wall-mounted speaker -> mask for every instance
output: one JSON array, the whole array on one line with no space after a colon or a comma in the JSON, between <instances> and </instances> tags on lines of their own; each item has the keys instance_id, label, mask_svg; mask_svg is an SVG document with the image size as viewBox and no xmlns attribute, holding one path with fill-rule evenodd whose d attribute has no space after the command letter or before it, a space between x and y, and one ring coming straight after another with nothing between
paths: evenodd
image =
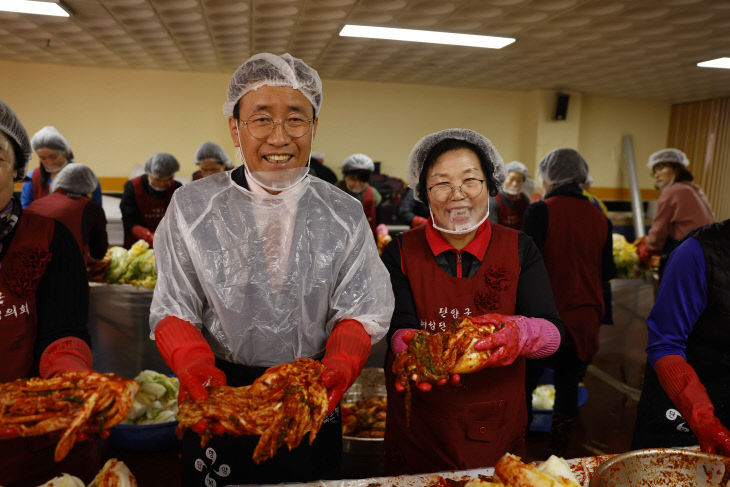
<instances>
[{"instance_id":1,"label":"wall-mounted speaker","mask_svg":"<svg viewBox=\"0 0 730 487\"><path fill-rule=\"evenodd\" d=\"M562 93L558 93L556 99L556 105L554 119L557 120L565 120L567 116L568 104L570 96L567 94Z\"/></svg>"}]
</instances>

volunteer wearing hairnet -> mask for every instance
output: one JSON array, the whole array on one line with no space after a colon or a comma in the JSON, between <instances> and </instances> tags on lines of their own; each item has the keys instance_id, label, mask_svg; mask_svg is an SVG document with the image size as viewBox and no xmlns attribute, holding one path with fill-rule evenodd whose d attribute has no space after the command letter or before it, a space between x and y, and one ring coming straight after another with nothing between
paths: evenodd
<instances>
[{"instance_id":1,"label":"volunteer wearing hairnet","mask_svg":"<svg viewBox=\"0 0 730 487\"><path fill-rule=\"evenodd\" d=\"M73 162L73 153L68 142L62 134L53 126L45 126L36 133L31 140L32 150L38 155L40 162L39 167L33 170L24 178L20 198L23 208L27 207L33 201L49 194L51 183L59 172L68 164ZM102 205L101 185L97 182L91 197L97 204Z\"/></svg>"},{"instance_id":2,"label":"volunteer wearing hairnet","mask_svg":"<svg viewBox=\"0 0 730 487\"><path fill-rule=\"evenodd\" d=\"M384 449L386 474L393 475L474 468L493 464L506 452L524 455L527 420L525 405L524 358L548 356L558 348L562 326L554 304L547 275L538 250L527 236L507 227L488 222L488 197L496 194L504 178L503 162L495 147L482 135L467 129L448 129L425 136L415 146L410 154L407 171L409 186L415 190L416 197L431 208L429 224L409 230L398 236L384 249L383 260L390 273L396 304L388 333L389 345L385 368L388 403ZM476 350L492 352L487 369L461 377L452 375L451 383L431 388L429 384L419 384L412 392L409 427L406 423L403 387L396 386L392 365L395 355L404 351L416 330L443 332L452 321L487 314L520 315L519 325L512 325L475 344Z\"/></svg>"},{"instance_id":3,"label":"volunteer wearing hairnet","mask_svg":"<svg viewBox=\"0 0 730 487\"><path fill-rule=\"evenodd\" d=\"M0 314L2 318L0 329L0 383L38 375L48 378L59 372L90 369L92 360L89 335L86 327L88 307L88 286L83 258L71 232L61 222L22 209L19 199L13 196L14 183L23 179L31 151L28 135L17 116L9 106L0 100ZM39 437L3 439L0 443L0 485L37 485L62 472L74 473L89 482L97 470L95 445L89 441L77 442L63 463L53 461L58 435L46 435Z\"/></svg>"},{"instance_id":4,"label":"volunteer wearing hairnet","mask_svg":"<svg viewBox=\"0 0 730 487\"><path fill-rule=\"evenodd\" d=\"M407 187L404 192L399 206L398 207L398 213L401 223L414 227L425 225L428 221L430 215L428 207L422 202L415 199L413 188Z\"/></svg>"},{"instance_id":5,"label":"volunteer wearing hairnet","mask_svg":"<svg viewBox=\"0 0 730 487\"><path fill-rule=\"evenodd\" d=\"M588 164L576 150L569 148L559 148L548 153L539 163L538 174L546 190L544 200L530 205L525 213L523 229L535 242L540 250L546 266L558 310L567 330L558 352L547 360L527 362L528 409L531 405L531 393L546 367L553 367L556 392L549 449L548 454L563 455L570 439L572 428L578 413L577 405L578 385L599 345L599 329L604 313L603 282L616 277L616 271L612 251L612 225L605 215L583 195L580 186L587 178L589 171Z\"/></svg>"},{"instance_id":6,"label":"volunteer wearing hairnet","mask_svg":"<svg viewBox=\"0 0 730 487\"><path fill-rule=\"evenodd\" d=\"M668 148L657 151L650 156L647 164L655 179L655 187L660 190L655 217L648 235L640 241L637 251L642 261L648 262L651 254L661 256L660 274L662 272L668 256L686 234L695 228L712 223L715 218L707 197L699 186L693 183L693 176L688 169L689 161L686 155L678 149Z\"/></svg>"},{"instance_id":7,"label":"volunteer wearing hairnet","mask_svg":"<svg viewBox=\"0 0 730 487\"><path fill-rule=\"evenodd\" d=\"M195 156L195 163L199 168L192 176L192 180L194 181L213 174L227 170L232 169L233 165L231 159L219 145L212 142L204 142L197 150Z\"/></svg>"},{"instance_id":8,"label":"volunteer wearing hairnet","mask_svg":"<svg viewBox=\"0 0 730 487\"><path fill-rule=\"evenodd\" d=\"M281 450L270 460L254 465L251 456L259 437L215 436L203 451L197 434L188 430L183 439L183 477L188 485L202 485L206 477L223 484L290 482L338 477L342 442L338 400L361 372L372 345L385 335L393 307L393 293L360 203L333 186L308 174L308 165L322 100L321 81L316 71L295 57L265 53L252 56L237 69L230 82L223 110L228 119L231 136L243 164L234 170L210 176L177 190L154 238L158 278L151 307L150 324L162 357L180 379L182 390L196 400L207 397L206 386L249 384L269 367L302 358L321 359L326 368L321 378L329 393L329 415L311 446L305 441L292 451ZM199 465L212 451L216 464ZM223 473L217 467L224 464L230 467Z\"/></svg>"},{"instance_id":9,"label":"volunteer wearing hairnet","mask_svg":"<svg viewBox=\"0 0 730 487\"><path fill-rule=\"evenodd\" d=\"M372 160L368 155L357 153L349 156L344 160L341 167L344 179L337 182L336 186L360 201L372 231L374 235L377 224L377 210L382 201L382 196L377 189L369 185L370 176L373 172L375 168Z\"/></svg>"},{"instance_id":10,"label":"volunteer wearing hairnet","mask_svg":"<svg viewBox=\"0 0 730 487\"><path fill-rule=\"evenodd\" d=\"M529 204L529 199L522 191L522 187L526 180L528 171L525 165L518 161L513 161L505 165L505 170L506 176L502 187L494 197L490 197L489 203L490 207L490 214L489 218L492 223L497 223L518 230L522 229L522 223L524 212Z\"/></svg>"},{"instance_id":11,"label":"volunteer wearing hairnet","mask_svg":"<svg viewBox=\"0 0 730 487\"><path fill-rule=\"evenodd\" d=\"M101 260L107 251L108 243L105 213L101 205L90 199L90 195L98 184L98 180L90 168L80 163L66 165L58 174L51 186L51 194L46 197L36 200L30 204L26 210L59 220L65 224L72 233L82 252L85 262L89 264L89 259Z\"/></svg>"},{"instance_id":12,"label":"volunteer wearing hairnet","mask_svg":"<svg viewBox=\"0 0 730 487\"><path fill-rule=\"evenodd\" d=\"M120 204L124 234L124 247L129 248L138 240L143 239L152 247L154 234L170 203L173 194L182 184L173 179L180 166L177 160L172 154L160 152L149 157L144 166L144 174L126 182Z\"/></svg>"},{"instance_id":13,"label":"volunteer wearing hairnet","mask_svg":"<svg viewBox=\"0 0 730 487\"><path fill-rule=\"evenodd\" d=\"M702 451L730 456L730 361L727 356L730 345L730 303L727 290L730 280L730 219L694 230L671 254L658 290L656 302L647 320L649 340L647 350L649 365L646 370L642 392L638 408L632 448L641 448L700 445Z\"/></svg>"}]
</instances>

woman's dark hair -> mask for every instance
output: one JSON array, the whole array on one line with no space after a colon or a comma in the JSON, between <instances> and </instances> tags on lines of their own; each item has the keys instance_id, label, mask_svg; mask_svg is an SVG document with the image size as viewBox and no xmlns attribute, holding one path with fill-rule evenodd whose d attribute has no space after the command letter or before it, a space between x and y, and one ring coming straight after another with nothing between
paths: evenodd
<instances>
[{"instance_id":1,"label":"woman's dark hair","mask_svg":"<svg viewBox=\"0 0 730 487\"><path fill-rule=\"evenodd\" d=\"M352 170L348 171L344 171L343 174L346 176L353 176L362 182L368 183L370 179L371 172L366 170Z\"/></svg>"},{"instance_id":2,"label":"woman's dark hair","mask_svg":"<svg viewBox=\"0 0 730 487\"><path fill-rule=\"evenodd\" d=\"M480 151L477 146L469 142L457 139L445 139L433 146L427 155L423 166L420 173L416 190L418 196L423 203L427 204L428 200L427 195L426 181L429 169L433 166L438 158L443 154L449 151L459 149L467 149L476 154L480 161L481 168L485 176L489 194L491 196L496 196L498 189L494 181L493 161L488 160L485 154Z\"/></svg>"},{"instance_id":3,"label":"woman's dark hair","mask_svg":"<svg viewBox=\"0 0 730 487\"><path fill-rule=\"evenodd\" d=\"M672 166L675 170L675 182L689 182L693 181L693 176L689 170L684 166L680 164L672 164Z\"/></svg>"}]
</instances>

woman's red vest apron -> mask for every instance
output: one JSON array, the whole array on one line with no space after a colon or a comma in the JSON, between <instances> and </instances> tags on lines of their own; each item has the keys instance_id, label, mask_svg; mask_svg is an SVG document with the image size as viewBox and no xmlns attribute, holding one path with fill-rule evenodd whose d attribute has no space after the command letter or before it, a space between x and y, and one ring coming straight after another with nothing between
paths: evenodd
<instances>
[{"instance_id":1,"label":"woman's red vest apron","mask_svg":"<svg viewBox=\"0 0 730 487\"><path fill-rule=\"evenodd\" d=\"M412 388L411 423L408 427L405 420L404 393L395 390L392 370L393 356L390 351L386 361L386 385L388 394L387 427L384 446L386 475L397 475L492 466L505 453L524 454L527 421L525 397L525 361L521 357L510 366L484 370L474 374L462 375L462 386L436 386L429 393ZM403 233L401 255L404 272L408 277L422 329L437 332L452 320L489 313L514 314L519 274L518 235L515 230L491 225L492 235L485 257L476 275L470 278L457 278L449 276L438 267L426 239L424 226Z\"/></svg>"},{"instance_id":2,"label":"woman's red vest apron","mask_svg":"<svg viewBox=\"0 0 730 487\"><path fill-rule=\"evenodd\" d=\"M8 251L2 260L0 271L0 350L2 357L0 364L0 383L38 375L37 365L34 359L34 349L37 333L36 293L40 281L51 258L50 245L53 238L55 221L51 218L25 211L18 222ZM90 441L77 442L72 450L63 462L57 463L53 460L54 451L61 432L35 437L7 439L0 441L0 485L37 486L64 472L80 476L88 483L98 469L98 454L95 444Z\"/></svg>"},{"instance_id":3,"label":"woman's red vest apron","mask_svg":"<svg viewBox=\"0 0 730 487\"><path fill-rule=\"evenodd\" d=\"M556 306L568 332L564 343L572 349L581 361L589 362L597 351L599 346L599 330L604 312L602 272L603 247L607 237L608 229L606 218L591 202L568 196L555 196L544 199L548 212L548 227L541 252L550 280ZM576 224L581 227L576 231Z\"/></svg>"},{"instance_id":4,"label":"woman's red vest apron","mask_svg":"<svg viewBox=\"0 0 730 487\"><path fill-rule=\"evenodd\" d=\"M82 253L85 262L88 263L89 253L89 249L88 242L85 244L82 232L82 225L84 209L91 200L87 197L73 198L67 196L63 190L58 190L42 199L33 201L27 210L38 214L57 219L63 223L72 233Z\"/></svg>"},{"instance_id":5,"label":"woman's red vest apron","mask_svg":"<svg viewBox=\"0 0 730 487\"><path fill-rule=\"evenodd\" d=\"M42 171L40 166L34 170L32 176L32 184L34 200L37 200L45 196L49 195L49 190L50 184L43 184L42 179Z\"/></svg>"},{"instance_id":6,"label":"woman's red vest apron","mask_svg":"<svg viewBox=\"0 0 730 487\"><path fill-rule=\"evenodd\" d=\"M174 180L162 198L155 198L149 195L142 181L142 176L131 179L134 191L137 207L142 219L142 225L153 233L162 219L171 200L172 195L176 188ZM132 235L131 229L124 229L125 239L124 245L127 249L138 240Z\"/></svg>"},{"instance_id":7,"label":"woman's red vest apron","mask_svg":"<svg viewBox=\"0 0 730 487\"><path fill-rule=\"evenodd\" d=\"M372 188L371 186L367 186L363 192L362 205L367 219L373 233L375 236L376 222L376 212L375 201Z\"/></svg>"},{"instance_id":8,"label":"woman's red vest apron","mask_svg":"<svg viewBox=\"0 0 730 487\"><path fill-rule=\"evenodd\" d=\"M528 198L521 192L517 201L507 200L507 198L503 198L501 192L494 197L498 203L498 222L502 225L521 231L524 213L529 203ZM512 210L508 205L513 207Z\"/></svg>"}]
</instances>

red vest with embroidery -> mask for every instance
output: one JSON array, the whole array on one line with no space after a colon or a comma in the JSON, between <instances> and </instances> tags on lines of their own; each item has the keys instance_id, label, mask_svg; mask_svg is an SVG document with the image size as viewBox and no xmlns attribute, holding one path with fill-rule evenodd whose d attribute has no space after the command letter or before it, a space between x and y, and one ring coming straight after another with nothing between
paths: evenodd
<instances>
[{"instance_id":1,"label":"red vest with embroidery","mask_svg":"<svg viewBox=\"0 0 730 487\"><path fill-rule=\"evenodd\" d=\"M604 311L602 287L602 265L603 247L607 237L608 229L606 216L590 202L569 196L555 196L544 199L548 213L548 227L541 253L548 273L557 309L563 321L569 336L565 341L582 361L590 361L598 349L599 343L599 329Z\"/></svg>"},{"instance_id":2,"label":"red vest with embroidery","mask_svg":"<svg viewBox=\"0 0 730 487\"><path fill-rule=\"evenodd\" d=\"M495 198L498 203L498 222L502 225L521 231L524 213L529 203L528 198L522 193L519 194L519 199L516 201L509 201L505 202L505 198L502 197L502 193L498 193ZM511 210L508 206L508 204L514 207Z\"/></svg>"},{"instance_id":3,"label":"red vest with embroidery","mask_svg":"<svg viewBox=\"0 0 730 487\"><path fill-rule=\"evenodd\" d=\"M477 373L462 375L462 386L447 385L424 392L414 388L412 392L411 427L406 426L403 393L395 391L392 368L393 354L389 353L386 366L386 386L388 390L388 426L385 442L386 474L399 474L473 468L494 464L505 452L524 453L524 443L527 424L524 381L525 360L520 358L510 366L484 370ZM410 284L421 328L435 332L445 329L447 323L469 315L476 316L488 313L514 315L519 275L518 232L495 224L486 254L477 273L471 278L451 277L440 269L427 242L424 225L403 233L401 253L402 265Z\"/></svg>"},{"instance_id":4,"label":"red vest with embroidery","mask_svg":"<svg viewBox=\"0 0 730 487\"><path fill-rule=\"evenodd\" d=\"M34 200L37 200L49 194L49 190L50 184L43 184L42 179L41 167L40 166L34 170L32 176L32 186L33 190Z\"/></svg>"},{"instance_id":5,"label":"red vest with embroidery","mask_svg":"<svg viewBox=\"0 0 730 487\"><path fill-rule=\"evenodd\" d=\"M142 176L131 179L133 186L137 207L142 219L142 225L153 233L162 219L171 200L172 195L176 188L174 182L170 186L162 198L155 198L149 195L146 190L142 181ZM136 240L130 231L125 230L125 247L129 248Z\"/></svg>"},{"instance_id":6,"label":"red vest with embroidery","mask_svg":"<svg viewBox=\"0 0 730 487\"><path fill-rule=\"evenodd\" d=\"M41 278L51 257L49 249L53 236L55 221L50 218L24 211L18 221L9 249L2 260L0 270L0 357L0 382L7 382L19 378L37 375L37 370L34 370L34 355L33 350L37 334L36 292Z\"/></svg>"},{"instance_id":7,"label":"red vest with embroidery","mask_svg":"<svg viewBox=\"0 0 730 487\"><path fill-rule=\"evenodd\" d=\"M84 237L82 233L82 224L84 209L91 200L87 197L75 198L71 198L65 194L62 190L58 190L53 193L39 200L35 200L30 204L26 210L61 221L72 233L84 257L84 261L88 263L89 251L88 242L84 243Z\"/></svg>"}]
</instances>

